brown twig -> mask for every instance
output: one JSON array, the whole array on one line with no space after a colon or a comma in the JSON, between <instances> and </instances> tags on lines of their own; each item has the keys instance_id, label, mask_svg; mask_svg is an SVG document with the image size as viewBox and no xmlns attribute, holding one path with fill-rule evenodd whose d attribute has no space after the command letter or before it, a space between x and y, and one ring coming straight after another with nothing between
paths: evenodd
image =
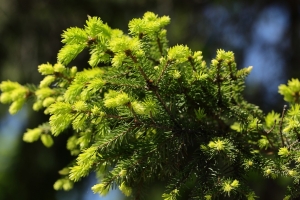
<instances>
[{"instance_id":1,"label":"brown twig","mask_svg":"<svg viewBox=\"0 0 300 200\"><path fill-rule=\"evenodd\" d=\"M269 131L267 131L263 130L263 132L267 139L272 148L275 149L275 147L273 143L268 136L269 133L273 131L276 125L276 121L275 119L274 124ZM258 129L258 120L257 122L257 131Z\"/></svg>"},{"instance_id":2,"label":"brown twig","mask_svg":"<svg viewBox=\"0 0 300 200\"><path fill-rule=\"evenodd\" d=\"M168 60L165 65L160 75L156 81L157 86L159 82L162 78L162 77L164 74L167 68L170 63L170 61Z\"/></svg>"},{"instance_id":3,"label":"brown twig","mask_svg":"<svg viewBox=\"0 0 300 200\"><path fill-rule=\"evenodd\" d=\"M189 55L188 60L190 63L193 69L193 71L197 72L196 71L196 70L193 60L192 56L190 56Z\"/></svg>"},{"instance_id":4,"label":"brown twig","mask_svg":"<svg viewBox=\"0 0 300 200\"><path fill-rule=\"evenodd\" d=\"M221 83L222 79L220 74L221 72L220 73L221 67L220 61L221 62L220 60L217 66L217 75L216 79L218 88L218 105L222 105L222 101L221 88Z\"/></svg>"},{"instance_id":5,"label":"brown twig","mask_svg":"<svg viewBox=\"0 0 300 200\"><path fill-rule=\"evenodd\" d=\"M279 126L280 130L280 134L282 145L283 147L285 145L284 142L282 131L283 120L285 115L286 109L287 106L285 104L283 108L280 124L280 128Z\"/></svg>"},{"instance_id":6,"label":"brown twig","mask_svg":"<svg viewBox=\"0 0 300 200\"><path fill-rule=\"evenodd\" d=\"M158 46L161 56L163 56L163 54L162 45L159 37L157 37L157 41L156 39Z\"/></svg>"},{"instance_id":7,"label":"brown twig","mask_svg":"<svg viewBox=\"0 0 300 200\"><path fill-rule=\"evenodd\" d=\"M133 55L131 50L126 50L125 52L126 56L129 56L136 65L138 63L137 58ZM146 74L140 66L138 66L138 69L142 75L146 82L150 81L149 80L148 76Z\"/></svg>"}]
</instances>

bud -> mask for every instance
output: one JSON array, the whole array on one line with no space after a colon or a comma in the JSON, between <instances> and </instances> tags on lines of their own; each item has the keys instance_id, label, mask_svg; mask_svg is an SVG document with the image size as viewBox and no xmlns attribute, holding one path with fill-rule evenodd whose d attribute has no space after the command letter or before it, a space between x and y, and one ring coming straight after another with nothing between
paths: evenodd
<instances>
[{"instance_id":1,"label":"bud","mask_svg":"<svg viewBox=\"0 0 300 200\"><path fill-rule=\"evenodd\" d=\"M253 161L250 160L247 162L248 166L252 166L253 165Z\"/></svg>"},{"instance_id":2,"label":"bud","mask_svg":"<svg viewBox=\"0 0 300 200\"><path fill-rule=\"evenodd\" d=\"M75 76L77 72L77 67L75 66L73 66L70 71L70 75L73 76Z\"/></svg>"},{"instance_id":3,"label":"bud","mask_svg":"<svg viewBox=\"0 0 300 200\"><path fill-rule=\"evenodd\" d=\"M2 92L8 92L14 90L14 89L22 87L19 83L10 81L5 81L1 82L0 86L0 90L2 90Z\"/></svg>"},{"instance_id":4,"label":"bud","mask_svg":"<svg viewBox=\"0 0 300 200\"><path fill-rule=\"evenodd\" d=\"M283 200L290 200L292 198L290 197L292 196L288 195L284 197Z\"/></svg>"},{"instance_id":5,"label":"bud","mask_svg":"<svg viewBox=\"0 0 300 200\"><path fill-rule=\"evenodd\" d=\"M172 75L174 79L178 79L182 76L181 75L180 71L176 70L174 70L172 74Z\"/></svg>"},{"instance_id":6,"label":"bud","mask_svg":"<svg viewBox=\"0 0 300 200\"><path fill-rule=\"evenodd\" d=\"M239 181L238 180L234 180L231 184L232 187L237 188L239 185Z\"/></svg>"},{"instance_id":7,"label":"bud","mask_svg":"<svg viewBox=\"0 0 300 200\"><path fill-rule=\"evenodd\" d=\"M252 71L253 67L254 66L248 66L250 67L246 68L245 72L248 74Z\"/></svg>"},{"instance_id":8,"label":"bud","mask_svg":"<svg viewBox=\"0 0 300 200\"><path fill-rule=\"evenodd\" d=\"M94 193L98 193L102 196L106 196L108 194L109 190L109 186L108 186L103 183L100 183L95 185L90 189L92 189Z\"/></svg>"},{"instance_id":9,"label":"bud","mask_svg":"<svg viewBox=\"0 0 300 200\"><path fill-rule=\"evenodd\" d=\"M51 96L54 92L51 88L47 87L43 88L41 88L35 91L35 93L38 99L45 99L47 97Z\"/></svg>"},{"instance_id":10,"label":"bud","mask_svg":"<svg viewBox=\"0 0 300 200\"><path fill-rule=\"evenodd\" d=\"M289 152L288 148L287 147L283 147L279 149L278 155L282 157L288 157L290 153Z\"/></svg>"},{"instance_id":11,"label":"bud","mask_svg":"<svg viewBox=\"0 0 300 200\"><path fill-rule=\"evenodd\" d=\"M145 114L145 107L143 106L144 105L136 101L135 101L131 103L131 105L133 109L137 114L141 114L141 115Z\"/></svg>"},{"instance_id":12,"label":"bud","mask_svg":"<svg viewBox=\"0 0 300 200\"><path fill-rule=\"evenodd\" d=\"M22 107L25 102L25 101L24 99L20 99L16 101L15 101L10 105L9 109L9 113L12 114L12 115L17 113Z\"/></svg>"},{"instance_id":13,"label":"bud","mask_svg":"<svg viewBox=\"0 0 300 200\"><path fill-rule=\"evenodd\" d=\"M62 187L64 191L68 191L72 189L73 187L73 182L72 181L68 179L64 179L64 181Z\"/></svg>"},{"instance_id":14,"label":"bud","mask_svg":"<svg viewBox=\"0 0 300 200\"><path fill-rule=\"evenodd\" d=\"M48 64L42 64L38 66L38 71L43 75L49 75L54 73L54 70L51 64L47 63Z\"/></svg>"},{"instance_id":15,"label":"bud","mask_svg":"<svg viewBox=\"0 0 300 200\"><path fill-rule=\"evenodd\" d=\"M251 192L246 195L247 199L248 200L255 200L257 197L254 192Z\"/></svg>"},{"instance_id":16,"label":"bud","mask_svg":"<svg viewBox=\"0 0 300 200\"><path fill-rule=\"evenodd\" d=\"M224 150L225 146L225 142L219 139L218 140L213 142L214 141L209 142L208 146L211 148L213 148L219 151Z\"/></svg>"},{"instance_id":17,"label":"bud","mask_svg":"<svg viewBox=\"0 0 300 200\"><path fill-rule=\"evenodd\" d=\"M43 102L39 100L37 101L33 104L33 110L36 111L40 110L43 106Z\"/></svg>"},{"instance_id":18,"label":"bud","mask_svg":"<svg viewBox=\"0 0 300 200\"><path fill-rule=\"evenodd\" d=\"M0 102L4 104L6 104L12 102L12 100L11 93L7 92L5 92L1 94L0 98Z\"/></svg>"},{"instance_id":19,"label":"bud","mask_svg":"<svg viewBox=\"0 0 300 200\"><path fill-rule=\"evenodd\" d=\"M56 63L53 68L54 68L54 71L57 72L62 73L66 70L65 66L60 63Z\"/></svg>"},{"instance_id":20,"label":"bud","mask_svg":"<svg viewBox=\"0 0 300 200\"><path fill-rule=\"evenodd\" d=\"M122 177L126 176L127 172L127 170L123 169L119 172L119 176Z\"/></svg>"},{"instance_id":21,"label":"bud","mask_svg":"<svg viewBox=\"0 0 300 200\"><path fill-rule=\"evenodd\" d=\"M11 93L11 97L12 101L15 101L20 99L24 99L26 95L26 94L28 91L25 87L21 86L17 88L12 91L11 91L10 95Z\"/></svg>"},{"instance_id":22,"label":"bud","mask_svg":"<svg viewBox=\"0 0 300 200\"><path fill-rule=\"evenodd\" d=\"M55 99L52 97L48 97L44 99L43 104L42 102L43 107L48 107L55 102Z\"/></svg>"},{"instance_id":23,"label":"bud","mask_svg":"<svg viewBox=\"0 0 300 200\"><path fill-rule=\"evenodd\" d=\"M208 145L208 147L213 148L215 148L216 144L215 146L215 142L211 141L210 141Z\"/></svg>"},{"instance_id":24,"label":"bud","mask_svg":"<svg viewBox=\"0 0 300 200\"><path fill-rule=\"evenodd\" d=\"M219 61L215 59L214 58L211 62L212 66L217 66L219 63Z\"/></svg>"},{"instance_id":25,"label":"bud","mask_svg":"<svg viewBox=\"0 0 300 200\"><path fill-rule=\"evenodd\" d=\"M63 102L64 101L64 97L62 96L58 96L56 99L56 101L61 102Z\"/></svg>"},{"instance_id":26,"label":"bud","mask_svg":"<svg viewBox=\"0 0 300 200\"><path fill-rule=\"evenodd\" d=\"M28 142L30 143L35 141L38 140L42 132L42 129L38 128L33 128L35 129L27 129L27 131L23 136L23 141Z\"/></svg>"},{"instance_id":27,"label":"bud","mask_svg":"<svg viewBox=\"0 0 300 200\"><path fill-rule=\"evenodd\" d=\"M67 167L64 168L58 171L60 172L57 172L61 175L68 175L70 171L71 170Z\"/></svg>"},{"instance_id":28,"label":"bud","mask_svg":"<svg viewBox=\"0 0 300 200\"><path fill-rule=\"evenodd\" d=\"M76 111L80 111L78 112L82 111L86 111L88 108L87 104L83 101L78 101L73 105L73 109Z\"/></svg>"},{"instance_id":29,"label":"bud","mask_svg":"<svg viewBox=\"0 0 300 200\"><path fill-rule=\"evenodd\" d=\"M227 182L223 184L223 191L228 193L228 196L229 194L233 188L230 183Z\"/></svg>"},{"instance_id":30,"label":"bud","mask_svg":"<svg viewBox=\"0 0 300 200\"><path fill-rule=\"evenodd\" d=\"M132 192L132 188L125 185L125 182L122 182L120 186L119 187L119 188L124 195L126 196L130 196Z\"/></svg>"},{"instance_id":31,"label":"bud","mask_svg":"<svg viewBox=\"0 0 300 200\"><path fill-rule=\"evenodd\" d=\"M289 170L288 173L291 177L292 175L292 177L297 175L297 171L293 170Z\"/></svg>"},{"instance_id":32,"label":"bud","mask_svg":"<svg viewBox=\"0 0 300 200\"><path fill-rule=\"evenodd\" d=\"M63 186L63 181L64 180L60 179L58 180L53 184L53 188L56 190L60 190Z\"/></svg>"},{"instance_id":33,"label":"bud","mask_svg":"<svg viewBox=\"0 0 300 200\"><path fill-rule=\"evenodd\" d=\"M47 87L53 82L55 81L55 77L53 75L49 75L45 77L43 77L45 78L41 81L39 86L40 88Z\"/></svg>"},{"instance_id":34,"label":"bud","mask_svg":"<svg viewBox=\"0 0 300 200\"><path fill-rule=\"evenodd\" d=\"M47 134L42 134L41 136L41 140L44 145L44 146L48 147L48 148L52 146L53 144L54 143L52 138L51 135Z\"/></svg>"},{"instance_id":35,"label":"bud","mask_svg":"<svg viewBox=\"0 0 300 200\"><path fill-rule=\"evenodd\" d=\"M272 170L268 168L268 169L265 170L265 174L268 175L270 175L272 172Z\"/></svg>"}]
</instances>

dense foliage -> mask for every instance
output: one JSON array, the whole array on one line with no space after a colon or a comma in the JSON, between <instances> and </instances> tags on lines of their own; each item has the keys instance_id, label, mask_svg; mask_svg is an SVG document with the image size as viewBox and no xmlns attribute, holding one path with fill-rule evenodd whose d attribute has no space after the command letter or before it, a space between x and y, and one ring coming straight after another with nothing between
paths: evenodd
<instances>
[{"instance_id":1,"label":"dense foliage","mask_svg":"<svg viewBox=\"0 0 300 200\"><path fill-rule=\"evenodd\" d=\"M71 27L62 33L62 41L64 45L58 54L58 64L43 64L38 67L38 71L45 76L38 86L21 84L4 80L0 85L2 103L11 103L9 110L11 114L17 113L30 98L33 102L33 110L37 111L43 109L45 114L50 115L49 121L33 129L28 129L23 138L27 142L33 142L40 139L47 148L53 145L53 136L58 136L68 129L70 134L66 147L76 159L60 171L62 177L54 183L54 189L70 190L74 183L95 170L100 182L92 187L93 192L106 195L110 189L117 187L127 196L131 196L135 199L142 199L147 192L147 186L157 181L166 182L166 191L162 196L164 200L181 199L216 199L226 197L251 200L258 198L248 185L246 177L251 171L256 171L266 178L289 177L293 180L285 199L293 198L299 196L300 160L299 142L300 136L300 105L300 82L294 78L285 85L279 85L279 92L290 105L288 110L286 105L281 113L272 112L265 115L258 107L245 101L242 95L245 77L250 73L252 67L237 70L233 52L218 50L216 56L208 65L203 58L201 51L192 52L187 46L179 45L168 47L165 26L171 22L168 16L159 17L149 11L140 19L134 19L129 22L129 32L128 36L118 29L112 29L96 17L89 17L84 28ZM78 72L76 67L67 67L85 49L89 49L90 55L88 63L90 67Z\"/></svg>"}]
</instances>

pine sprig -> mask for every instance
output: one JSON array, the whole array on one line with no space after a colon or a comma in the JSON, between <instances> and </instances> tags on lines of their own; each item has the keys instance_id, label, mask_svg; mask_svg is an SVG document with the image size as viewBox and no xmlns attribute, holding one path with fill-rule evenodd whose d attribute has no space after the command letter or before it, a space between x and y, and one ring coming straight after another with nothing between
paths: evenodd
<instances>
[{"instance_id":1,"label":"pine sprig","mask_svg":"<svg viewBox=\"0 0 300 200\"><path fill-rule=\"evenodd\" d=\"M1 94L1 103L10 104L9 112L15 115L29 99L33 100L33 110L44 110L45 115L50 115L48 122L32 129L28 129L22 139L27 142L33 142L40 139L47 148L53 145L52 136L58 136L68 130L67 148L75 160L59 172L62 177L54 183L54 189L70 190L75 182L95 171L100 180L91 190L105 196L110 190L118 187L126 196L130 196L134 199L142 199L147 187L156 181L166 181L166 191L162 196L164 200L187 199L203 199L208 200L222 198L246 199L251 200L257 198L244 177L253 170L259 171L265 178L276 178L280 176L291 178L293 182L285 199L296 198L300 194L298 190L300 177L300 111L299 100L300 88L299 80L295 79L279 86L279 92L290 105L289 108L285 106L281 114L273 112L265 114L256 106L245 101L243 97L245 78L251 71L252 67L238 69L233 52L219 49L210 63L206 63L201 51L193 52L188 46L178 45L169 48L165 26L170 23L170 18L166 16L161 17L147 11L142 18L129 21L129 36L117 29L112 29L99 18L89 16L83 28L73 27L64 31L62 35L63 46L58 53L58 63L54 64L47 63L38 66L38 71L44 76L39 85L22 85L16 82L4 81L0 84ZM69 63L85 49L90 51L89 66L78 73L76 67L68 67ZM272 158L265 154L274 154Z\"/></svg>"}]
</instances>

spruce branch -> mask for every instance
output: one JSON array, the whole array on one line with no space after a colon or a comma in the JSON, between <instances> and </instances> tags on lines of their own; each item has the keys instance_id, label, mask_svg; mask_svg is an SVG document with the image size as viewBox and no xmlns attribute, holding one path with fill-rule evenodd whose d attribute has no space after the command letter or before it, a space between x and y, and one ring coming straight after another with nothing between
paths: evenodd
<instances>
[{"instance_id":1,"label":"spruce branch","mask_svg":"<svg viewBox=\"0 0 300 200\"><path fill-rule=\"evenodd\" d=\"M161 72L161 73L156 81L155 80L156 85L158 85L162 78L166 70L172 62L173 61L168 60L165 64L162 71Z\"/></svg>"},{"instance_id":2,"label":"spruce branch","mask_svg":"<svg viewBox=\"0 0 300 200\"><path fill-rule=\"evenodd\" d=\"M147 59L151 61L156 65L160 64L159 63L159 61L151 57L147 56Z\"/></svg>"},{"instance_id":3,"label":"spruce branch","mask_svg":"<svg viewBox=\"0 0 300 200\"><path fill-rule=\"evenodd\" d=\"M157 90L155 90L154 93L157 98L162 105L165 110L168 114L170 118L173 122L175 126L181 130L182 130L181 126L179 124L176 120L174 116L173 115L170 110L164 102L160 95L159 94Z\"/></svg>"},{"instance_id":4,"label":"spruce branch","mask_svg":"<svg viewBox=\"0 0 300 200\"><path fill-rule=\"evenodd\" d=\"M221 83L223 79L222 78L220 72L221 74L221 66L222 68L221 64L222 60L219 60L217 65L217 69L216 80L218 89L217 93L218 91L218 102L217 102L220 107L222 105L222 101L221 88Z\"/></svg>"},{"instance_id":5,"label":"spruce branch","mask_svg":"<svg viewBox=\"0 0 300 200\"><path fill-rule=\"evenodd\" d=\"M281 119L279 127L279 131L281 139L282 146L286 145L284 144L284 140L282 132L283 122L287 106L285 105L284 105L281 117Z\"/></svg>"},{"instance_id":6,"label":"spruce branch","mask_svg":"<svg viewBox=\"0 0 300 200\"><path fill-rule=\"evenodd\" d=\"M159 51L161 56L163 56L163 51L161 42L159 37L158 34L156 40L158 47Z\"/></svg>"},{"instance_id":7,"label":"spruce branch","mask_svg":"<svg viewBox=\"0 0 300 200\"><path fill-rule=\"evenodd\" d=\"M126 56L129 56L135 64L138 64L138 62L137 58L133 55L131 50L126 50L125 52ZM148 76L146 74L143 69L142 69L140 65L136 66L138 67L138 69L146 82L150 81L149 80Z\"/></svg>"},{"instance_id":8,"label":"spruce branch","mask_svg":"<svg viewBox=\"0 0 300 200\"><path fill-rule=\"evenodd\" d=\"M230 61L226 64L229 66L230 76L231 80L236 80L237 79L235 75L234 74L232 67L233 63Z\"/></svg>"},{"instance_id":9,"label":"spruce branch","mask_svg":"<svg viewBox=\"0 0 300 200\"><path fill-rule=\"evenodd\" d=\"M192 56L188 56L188 60L190 63L192 67L194 72L196 72L197 71L195 67L195 62L194 64L193 57Z\"/></svg>"},{"instance_id":10,"label":"spruce branch","mask_svg":"<svg viewBox=\"0 0 300 200\"><path fill-rule=\"evenodd\" d=\"M249 175L252 170L259 170L264 178L288 177L293 179L292 187L297 189L300 178L300 154L299 141L300 107L298 103L300 91L300 80L293 79L279 86L279 92L291 106L288 112L285 105L281 114L273 111L266 115L256 106L247 102L243 97L243 91L245 87L245 78L250 72L252 67L237 69L233 52L219 49L211 64L207 65L201 51L192 52L187 46L178 45L168 48L165 26L171 21L167 16L160 17L151 12L146 12L142 18L129 21L129 36L116 29L112 29L99 18L89 16L83 28L71 27L62 33L62 47L58 54L58 63L53 65L48 63L37 66L38 70L44 77L38 86L25 85L5 80L0 85L1 94L0 99L1 103L10 104L10 114L16 114L29 99L33 99L33 111L44 110L45 115L50 115L48 122L35 128L28 129L22 139L27 142L41 141L47 148L53 145L52 136L58 136L63 133L69 134L67 148L75 159L60 173L62 177L53 185L55 189L70 190L74 183L94 171L101 177L101 181L92 187L93 192L104 195L117 186L125 195L135 199L143 199L147 188L157 181L166 181L166 191L162 196L163 200L190 199L257 198L248 186L244 175ZM68 64L87 48L90 52L89 62L90 67L78 72L76 67L69 68ZM278 156L269 157L264 155L263 149L271 148ZM289 191L286 197L297 197L300 193Z\"/></svg>"},{"instance_id":11,"label":"spruce branch","mask_svg":"<svg viewBox=\"0 0 300 200\"><path fill-rule=\"evenodd\" d=\"M276 125L276 121L275 119L274 124L271 128L271 129L267 131L263 130L262 132L264 133L264 137L265 135L267 139L273 150L274 149L275 151L275 147L273 143L270 139L269 137L269 133L271 133L274 129ZM259 130L258 127L258 123L259 123L257 120L257 130Z\"/></svg>"},{"instance_id":12,"label":"spruce branch","mask_svg":"<svg viewBox=\"0 0 300 200\"><path fill-rule=\"evenodd\" d=\"M67 81L68 81L69 84L72 82L74 78L65 76L64 74L58 72L54 72L55 79L56 78L61 78Z\"/></svg>"}]
</instances>

